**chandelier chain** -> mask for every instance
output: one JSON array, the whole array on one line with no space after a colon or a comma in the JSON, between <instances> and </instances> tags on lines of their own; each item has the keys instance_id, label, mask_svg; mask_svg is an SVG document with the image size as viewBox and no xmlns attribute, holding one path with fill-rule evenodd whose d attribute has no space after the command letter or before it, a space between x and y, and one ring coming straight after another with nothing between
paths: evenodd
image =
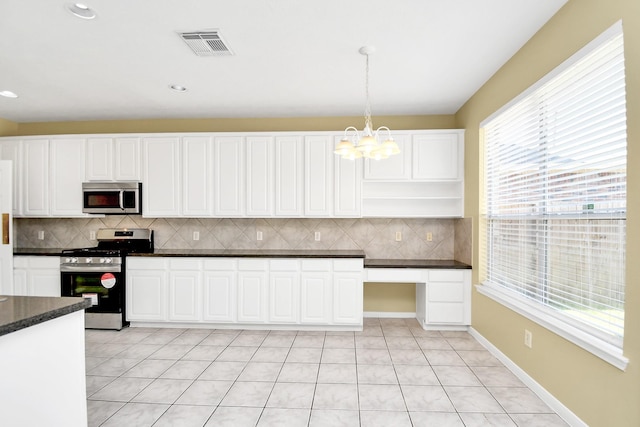
<instances>
[{"instance_id":1,"label":"chandelier chain","mask_svg":"<svg viewBox=\"0 0 640 427\"><path fill-rule=\"evenodd\" d=\"M373 130L371 115L371 109L369 89L369 54L365 54L366 59L365 76L365 92L366 96L365 113L364 117L365 121L365 127L367 127L371 130Z\"/></svg>"}]
</instances>

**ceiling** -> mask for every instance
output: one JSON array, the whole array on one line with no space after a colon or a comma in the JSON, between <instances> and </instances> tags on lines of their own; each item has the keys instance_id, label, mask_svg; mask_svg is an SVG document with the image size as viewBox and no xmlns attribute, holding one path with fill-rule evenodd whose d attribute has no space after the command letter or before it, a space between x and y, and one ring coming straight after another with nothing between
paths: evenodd
<instances>
[{"instance_id":1,"label":"ceiling","mask_svg":"<svg viewBox=\"0 0 640 427\"><path fill-rule=\"evenodd\" d=\"M10 90L19 95L14 99L0 97L0 118L20 122L172 118L287 117L354 116L363 114L365 102L365 57L357 52L362 45L373 46L377 50L370 58L370 93L373 115L422 115L455 113L567 0L143 0L81 0L98 14L93 20L80 19L69 13L65 0L1 0L0 5L0 90ZM177 33L218 29L234 56L196 57ZM185 86L189 90L179 93L169 88L173 84Z\"/></svg>"}]
</instances>

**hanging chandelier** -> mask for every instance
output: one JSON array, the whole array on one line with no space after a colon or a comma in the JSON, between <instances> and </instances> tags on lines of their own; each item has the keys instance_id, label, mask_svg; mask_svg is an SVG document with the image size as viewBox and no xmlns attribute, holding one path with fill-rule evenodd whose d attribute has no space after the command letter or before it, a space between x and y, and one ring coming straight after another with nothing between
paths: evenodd
<instances>
[{"instance_id":1,"label":"hanging chandelier","mask_svg":"<svg viewBox=\"0 0 640 427\"><path fill-rule=\"evenodd\" d=\"M375 52L374 48L370 46L364 46L359 49L359 53L366 57L366 76L365 85L366 89L365 124L363 131L360 133L356 127L350 126L345 129L343 137L336 147L334 153L346 159L354 160L362 157L378 160L387 158L391 155L400 153L399 147L392 137L390 129L386 126L382 126L373 131L369 91L369 56ZM380 138L386 135L386 139L380 142Z\"/></svg>"}]
</instances>

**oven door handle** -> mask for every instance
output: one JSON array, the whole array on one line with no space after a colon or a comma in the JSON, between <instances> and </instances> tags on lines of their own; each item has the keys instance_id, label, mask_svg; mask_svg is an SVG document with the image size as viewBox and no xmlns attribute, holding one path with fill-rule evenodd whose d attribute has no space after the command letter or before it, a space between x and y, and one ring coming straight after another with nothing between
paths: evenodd
<instances>
[{"instance_id":1,"label":"oven door handle","mask_svg":"<svg viewBox=\"0 0 640 427\"><path fill-rule=\"evenodd\" d=\"M119 193L119 205L121 210L125 210L124 203L124 190L121 190Z\"/></svg>"},{"instance_id":2,"label":"oven door handle","mask_svg":"<svg viewBox=\"0 0 640 427\"><path fill-rule=\"evenodd\" d=\"M109 267L105 265L100 265L100 267L94 269L82 266L60 266L60 273L69 272L94 273L110 272L119 273L121 272L121 266L113 266Z\"/></svg>"}]
</instances>

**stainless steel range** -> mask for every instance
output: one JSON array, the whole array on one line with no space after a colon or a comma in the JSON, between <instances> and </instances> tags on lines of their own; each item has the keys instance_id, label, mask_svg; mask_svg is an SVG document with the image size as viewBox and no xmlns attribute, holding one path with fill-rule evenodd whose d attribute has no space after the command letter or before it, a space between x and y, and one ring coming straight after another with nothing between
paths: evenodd
<instances>
[{"instance_id":1,"label":"stainless steel range","mask_svg":"<svg viewBox=\"0 0 640 427\"><path fill-rule=\"evenodd\" d=\"M126 320L126 253L152 253L154 249L153 229L127 229L107 228L99 229L96 236L98 241L98 247L64 250L60 259L61 283L61 295L88 298L92 300L92 306L85 311L85 327L95 329L114 329L119 330L129 324Z\"/></svg>"}]
</instances>

